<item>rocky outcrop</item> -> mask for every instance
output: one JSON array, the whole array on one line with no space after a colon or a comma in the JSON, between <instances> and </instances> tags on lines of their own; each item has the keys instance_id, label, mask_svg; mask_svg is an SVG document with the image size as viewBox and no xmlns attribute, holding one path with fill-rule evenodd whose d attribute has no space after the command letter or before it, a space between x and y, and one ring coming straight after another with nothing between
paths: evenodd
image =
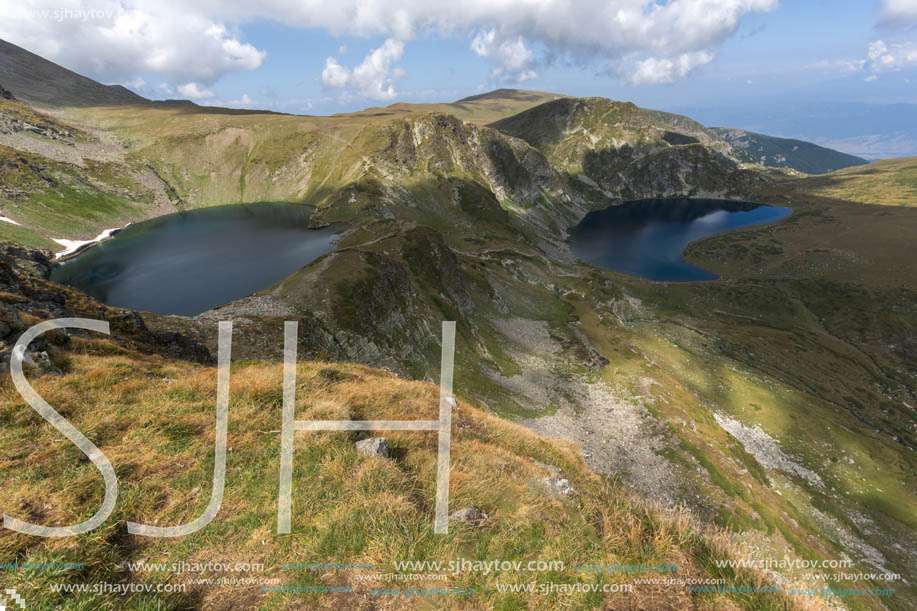
<instances>
[{"instance_id":1,"label":"rocky outcrop","mask_svg":"<svg viewBox=\"0 0 917 611\"><path fill-rule=\"evenodd\" d=\"M712 195L728 196L742 193L768 180L763 175L747 170L741 170L735 162L724 155L702 145L688 145L663 149L650 154L639 156L625 166L620 175L620 187L622 195L635 198L665 197L683 195Z\"/></svg>"},{"instance_id":2,"label":"rocky outcrop","mask_svg":"<svg viewBox=\"0 0 917 611\"><path fill-rule=\"evenodd\" d=\"M74 129L45 115L35 112L27 106L16 101L11 97L0 96L11 101L0 107L0 134L14 134L20 132L24 132L54 141L58 141L67 144L72 144L75 133Z\"/></svg>"},{"instance_id":3,"label":"rocky outcrop","mask_svg":"<svg viewBox=\"0 0 917 611\"><path fill-rule=\"evenodd\" d=\"M47 279L53 265L51 260L53 253L48 250L40 250L26 247L7 241L0 241L0 260L7 262L12 267Z\"/></svg>"},{"instance_id":4,"label":"rocky outcrop","mask_svg":"<svg viewBox=\"0 0 917 611\"><path fill-rule=\"evenodd\" d=\"M7 90L0 83L0 98L6 99L9 100L15 100L15 98L11 92Z\"/></svg>"},{"instance_id":5,"label":"rocky outcrop","mask_svg":"<svg viewBox=\"0 0 917 611\"><path fill-rule=\"evenodd\" d=\"M603 98L565 98L544 104L494 123L493 127L504 133L524 140L532 146L544 152L555 166L573 167L579 164L587 151L621 147L627 145L637 149L649 151L654 149L695 142L723 151L728 149L712 131L687 117L641 108L632 103L615 101Z\"/></svg>"},{"instance_id":6,"label":"rocky outcrop","mask_svg":"<svg viewBox=\"0 0 917 611\"><path fill-rule=\"evenodd\" d=\"M521 207L563 196L565 182L541 153L522 140L491 129L465 123L453 116L434 113L391 122L379 129L386 141L369 156L371 167L378 171L384 181L401 182L409 177L414 180L421 176L469 176L493 193L498 200L510 200Z\"/></svg>"},{"instance_id":7,"label":"rocky outcrop","mask_svg":"<svg viewBox=\"0 0 917 611\"><path fill-rule=\"evenodd\" d=\"M579 183L596 187L608 198L634 199L686 195L720 195L741 194L760 179L758 175L743 171L731 154L732 148L713 131L686 117L639 108L633 104L599 98L569 99L547 103L496 123L494 127L504 133L523 140L543 153L555 169L564 169L579 178Z\"/></svg>"}]
</instances>

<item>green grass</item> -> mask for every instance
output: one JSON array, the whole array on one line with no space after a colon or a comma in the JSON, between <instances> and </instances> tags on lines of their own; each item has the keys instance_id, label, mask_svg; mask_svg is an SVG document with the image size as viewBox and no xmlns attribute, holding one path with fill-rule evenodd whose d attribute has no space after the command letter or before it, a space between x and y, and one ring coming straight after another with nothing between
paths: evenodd
<instances>
[{"instance_id":1,"label":"green grass","mask_svg":"<svg viewBox=\"0 0 917 611\"><path fill-rule=\"evenodd\" d=\"M35 231L27 228L13 225L9 223L0 222L0 240L7 240L30 247L40 249L56 249L60 247L59 245Z\"/></svg>"},{"instance_id":2,"label":"green grass","mask_svg":"<svg viewBox=\"0 0 917 611\"><path fill-rule=\"evenodd\" d=\"M816 176L795 180L788 184L792 188L823 196L871 204L912 207L917 205L917 158L911 157L881 160L867 165L844 169L822 176Z\"/></svg>"}]
</instances>

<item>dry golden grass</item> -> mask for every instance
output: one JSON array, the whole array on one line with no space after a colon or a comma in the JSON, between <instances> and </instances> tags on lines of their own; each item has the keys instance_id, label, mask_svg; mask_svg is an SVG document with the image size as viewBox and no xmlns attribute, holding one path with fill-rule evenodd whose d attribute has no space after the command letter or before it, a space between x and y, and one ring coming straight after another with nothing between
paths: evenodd
<instances>
[{"instance_id":1,"label":"dry golden grass","mask_svg":"<svg viewBox=\"0 0 917 611\"><path fill-rule=\"evenodd\" d=\"M736 557L727 533L701 527L684 510L662 510L589 471L573 444L548 441L525 429L462 403L454 410L450 510L475 505L490 517L481 528L453 524L447 536L433 536L436 448L435 432L388 432L392 460L361 458L352 447L358 433L296 432L292 535L276 535L282 371L280 364L238 362L232 366L226 489L221 511L210 525L188 537L164 540L127 535L125 520L168 526L185 523L199 516L209 500L212 479L216 375L215 368L113 350L112 342L75 340L67 375L32 377L35 389L105 452L118 473L121 493L114 513L102 527L82 537L39 539L5 531L0 540L0 558L12 562L82 561L87 568L58 574L5 572L5 584L64 608L268 608L272 609L447 608L479 609L654 608L782 608L796 600L716 594L695 595L684 587L638 585L630 595L500 594L497 583L625 583L629 576L576 572L572 564L677 563L680 577L724 577L732 585L765 583L760 573L714 568L713 559ZM0 380L0 467L5 513L42 524L61 525L85 519L99 506L103 492L100 476L83 455L29 409L5 374ZM298 368L296 419L437 419L439 388L358 365L308 362ZM264 593L259 586L190 586L187 594L59 598L49 590L51 583L138 582L186 583L189 575L132 571L119 562L145 559L151 562L262 562L264 572L212 576L277 578L286 586L352 586L352 593ZM449 574L447 581L384 582L357 578L358 573L392 573L396 560L459 560L565 560L563 571ZM531 480L549 475L535 460L559 466L579 494L563 501L542 493ZM474 588L476 596L423 599L373 595L373 589L407 587ZM371 562L374 570L313 571L282 568L283 562Z\"/></svg>"}]
</instances>

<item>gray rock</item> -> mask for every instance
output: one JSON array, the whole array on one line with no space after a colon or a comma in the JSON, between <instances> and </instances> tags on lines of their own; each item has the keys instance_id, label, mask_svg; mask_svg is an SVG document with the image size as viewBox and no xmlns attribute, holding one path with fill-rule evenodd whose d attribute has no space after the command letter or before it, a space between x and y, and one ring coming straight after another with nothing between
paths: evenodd
<instances>
[{"instance_id":1,"label":"gray rock","mask_svg":"<svg viewBox=\"0 0 917 611\"><path fill-rule=\"evenodd\" d=\"M533 481L537 486L544 490L556 498L564 498L572 496L577 493L572 487L566 478L538 478Z\"/></svg>"},{"instance_id":2,"label":"gray rock","mask_svg":"<svg viewBox=\"0 0 917 611\"><path fill-rule=\"evenodd\" d=\"M359 454L369 457L378 456L386 459L390 457L390 450L389 445L386 439L382 437L374 437L362 440L355 443L355 448Z\"/></svg>"},{"instance_id":3,"label":"gray rock","mask_svg":"<svg viewBox=\"0 0 917 611\"><path fill-rule=\"evenodd\" d=\"M24 352L22 361L25 366L34 368L38 370L39 375L49 374L56 375L63 375L63 372L55 365L46 351L33 351L28 349ZM6 366L3 370L8 370L9 364L9 358L11 357L12 351L3 354Z\"/></svg>"},{"instance_id":4,"label":"gray rock","mask_svg":"<svg viewBox=\"0 0 917 611\"><path fill-rule=\"evenodd\" d=\"M487 520L488 516L475 507L469 507L458 510L449 516L449 523L465 523L479 525Z\"/></svg>"}]
</instances>

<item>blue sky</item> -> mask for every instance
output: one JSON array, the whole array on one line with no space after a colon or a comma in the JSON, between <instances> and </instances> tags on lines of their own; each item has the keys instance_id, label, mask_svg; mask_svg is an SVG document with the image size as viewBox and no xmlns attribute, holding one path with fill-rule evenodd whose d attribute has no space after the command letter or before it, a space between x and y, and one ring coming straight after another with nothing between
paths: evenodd
<instances>
[{"instance_id":1,"label":"blue sky","mask_svg":"<svg viewBox=\"0 0 917 611\"><path fill-rule=\"evenodd\" d=\"M634 101L643 106L704 115L704 122L716 122L715 109L748 108L748 125L772 108L840 102L878 104L917 102L917 0L870 0L851 2L812 0L461 0L438 4L427 0L339 0L333 4L316 0L266 0L256 5L240 0L199 0L192 4L175 0L0 0L0 37L106 83L119 82L150 98L189 98L201 104L261 108L304 114L331 114L402 101L450 101L503 86Z\"/></svg>"},{"instance_id":2,"label":"blue sky","mask_svg":"<svg viewBox=\"0 0 917 611\"><path fill-rule=\"evenodd\" d=\"M499 87L516 87L584 96L598 96L629 100L644 106L670 110L694 107L712 107L765 97L796 97L800 102L819 98L820 90L835 101L886 103L891 102L917 103L917 65L876 75L869 71L851 71L848 65L865 59L870 42L903 43L917 40L916 27L889 27L881 22L881 2L782 1L776 11L747 15L734 34L723 41L712 61L673 83L633 85L607 72L615 67L615 60L596 57L583 62L538 60L537 76L518 83L491 77L493 62L469 51L471 35L423 36L405 43L400 65L405 75L395 81L396 98L379 100L324 86L321 77L326 58L335 56L344 66L359 64L366 55L384 43L386 36L358 37L332 34L320 29L302 29L262 19L239 26L245 40L267 53L259 69L229 73L210 88L224 105L247 94L255 107L267 107L305 114L330 114L401 101L450 101ZM536 45L532 47L536 57L545 52ZM143 75L152 83L156 75Z\"/></svg>"}]
</instances>

